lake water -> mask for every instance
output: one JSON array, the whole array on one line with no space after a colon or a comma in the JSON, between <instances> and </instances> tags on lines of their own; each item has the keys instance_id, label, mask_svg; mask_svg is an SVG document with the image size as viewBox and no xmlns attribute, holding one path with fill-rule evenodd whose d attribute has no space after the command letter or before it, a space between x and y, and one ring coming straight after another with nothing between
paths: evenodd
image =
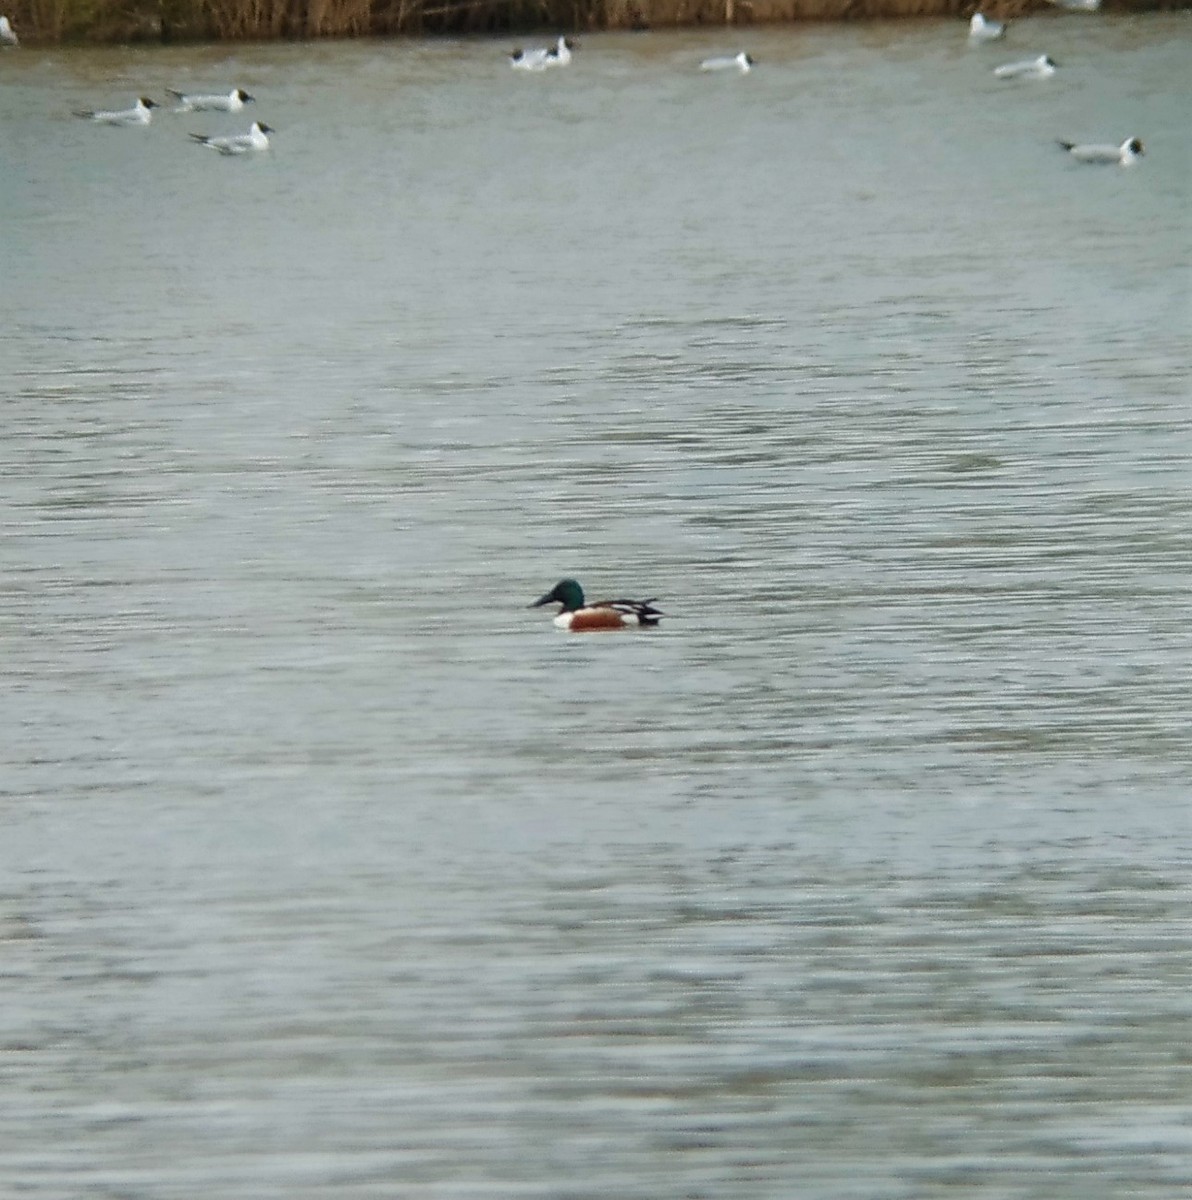
<instances>
[{"instance_id":1,"label":"lake water","mask_svg":"<svg viewBox=\"0 0 1192 1200\"><path fill-rule=\"evenodd\" d=\"M1004 46L969 49L961 21L583 37L572 67L535 76L508 70L509 40L78 50L28 48L0 56L0 358L3 362L0 830L0 1194L37 1200L523 1200L920 1200L937 1197L1169 1200L1192 1189L1192 490L1189 368L1192 363L1192 19L1049 14L1015 24ZM528 604L570 574L595 595L657 596L668 616L657 632L568 638ZM252 90L259 103L243 116L159 113L149 130L100 129L69 117L72 107L119 107L167 88ZM1149 152L1134 170L1081 168L1053 139L1120 141L1134 134ZM221 159L184 135L241 130L254 115L277 128L270 154ZM1050 82L999 83L991 67L1048 51L1062 66ZM701 57L746 46L760 64L749 77L700 74Z\"/></svg>"}]
</instances>

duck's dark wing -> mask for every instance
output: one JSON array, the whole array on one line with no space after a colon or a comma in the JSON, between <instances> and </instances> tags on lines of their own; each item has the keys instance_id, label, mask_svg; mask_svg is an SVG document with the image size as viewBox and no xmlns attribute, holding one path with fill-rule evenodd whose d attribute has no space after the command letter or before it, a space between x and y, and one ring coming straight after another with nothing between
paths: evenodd
<instances>
[{"instance_id":1,"label":"duck's dark wing","mask_svg":"<svg viewBox=\"0 0 1192 1200\"><path fill-rule=\"evenodd\" d=\"M617 599L598 602L589 607L607 607L637 619L641 625L656 625L664 614L654 606L656 597L644 600Z\"/></svg>"}]
</instances>

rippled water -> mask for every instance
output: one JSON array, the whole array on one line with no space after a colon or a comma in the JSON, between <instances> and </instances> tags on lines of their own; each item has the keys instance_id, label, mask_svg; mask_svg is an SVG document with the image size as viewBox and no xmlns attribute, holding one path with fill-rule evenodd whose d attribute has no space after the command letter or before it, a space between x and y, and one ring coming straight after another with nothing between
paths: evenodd
<instances>
[{"instance_id":1,"label":"rippled water","mask_svg":"<svg viewBox=\"0 0 1192 1200\"><path fill-rule=\"evenodd\" d=\"M532 77L507 70L500 41L17 52L0 56L0 354L5 364L0 619L4 664L0 905L0 1191L35 1198L556 1197L693 1198L1174 1197L1192 1188L1192 820L1189 391L1192 259L1189 19L1051 15L1016 23L1005 47L968 49L960 22L584 38L572 68ZM68 110L236 84L277 131L270 155L225 161L184 138L247 121L161 112L150 130L96 130ZM655 634L566 638L526 605L566 574L598 593L656 595L669 617ZM1136 133L1149 149L1136 170L1093 170L1065 161L1054 137L1119 141ZM1046 51L1062 63L1054 81L1007 86L989 74L999 62ZM749 78L699 75L700 57L744 45L760 62Z\"/></svg>"}]
</instances>

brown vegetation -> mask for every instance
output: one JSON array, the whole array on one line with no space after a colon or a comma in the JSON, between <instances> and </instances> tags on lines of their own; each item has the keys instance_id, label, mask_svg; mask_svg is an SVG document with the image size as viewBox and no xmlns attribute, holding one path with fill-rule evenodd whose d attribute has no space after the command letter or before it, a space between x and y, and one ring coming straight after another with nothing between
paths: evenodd
<instances>
[{"instance_id":1,"label":"brown vegetation","mask_svg":"<svg viewBox=\"0 0 1192 1200\"><path fill-rule=\"evenodd\" d=\"M988 14L1010 19L1047 6L1046 0L942 0L15 0L1 4L26 44L80 41L98 42L304 39L382 35L439 35L534 30L559 31L690 27L909 17L966 17L980 7ZM1188 0L1106 0L1107 7L1138 10L1185 7Z\"/></svg>"}]
</instances>

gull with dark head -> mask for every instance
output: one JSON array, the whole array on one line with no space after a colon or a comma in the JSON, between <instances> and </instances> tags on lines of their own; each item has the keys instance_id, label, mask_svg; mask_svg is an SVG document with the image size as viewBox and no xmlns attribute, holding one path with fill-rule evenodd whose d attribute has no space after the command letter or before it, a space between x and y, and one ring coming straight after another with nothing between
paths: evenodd
<instances>
[{"instance_id":1,"label":"gull with dark head","mask_svg":"<svg viewBox=\"0 0 1192 1200\"><path fill-rule=\"evenodd\" d=\"M159 107L151 98L141 96L133 107L123 110L73 110L73 115L96 123L114 126L147 126L151 123L153 109Z\"/></svg>"},{"instance_id":2,"label":"gull with dark head","mask_svg":"<svg viewBox=\"0 0 1192 1200\"><path fill-rule=\"evenodd\" d=\"M1060 140L1057 144L1079 163L1130 166L1135 164L1139 158L1145 154L1145 147L1140 138L1132 137L1118 146L1107 144L1081 144Z\"/></svg>"},{"instance_id":3,"label":"gull with dark head","mask_svg":"<svg viewBox=\"0 0 1192 1200\"><path fill-rule=\"evenodd\" d=\"M1034 59L1026 60L1005 64L994 69L993 74L1000 79L1033 78L1047 78L1053 76L1056 72L1058 65L1049 55L1041 55Z\"/></svg>"},{"instance_id":4,"label":"gull with dark head","mask_svg":"<svg viewBox=\"0 0 1192 1200\"><path fill-rule=\"evenodd\" d=\"M205 94L185 93L171 89L166 90L178 102L174 112L213 111L240 112L245 104L255 102L255 97L239 87L225 94Z\"/></svg>"},{"instance_id":5,"label":"gull with dark head","mask_svg":"<svg viewBox=\"0 0 1192 1200\"><path fill-rule=\"evenodd\" d=\"M1004 37L1007 29L1006 23L985 17L983 13L979 11L971 16L968 36L971 43L977 44L997 40Z\"/></svg>"},{"instance_id":6,"label":"gull with dark head","mask_svg":"<svg viewBox=\"0 0 1192 1200\"><path fill-rule=\"evenodd\" d=\"M225 156L241 155L269 149L270 143L267 135L274 131L269 125L259 122L254 122L247 133L238 135L213 136L190 133L190 138L197 143L212 149Z\"/></svg>"},{"instance_id":7,"label":"gull with dark head","mask_svg":"<svg viewBox=\"0 0 1192 1200\"><path fill-rule=\"evenodd\" d=\"M559 36L554 47L540 47L528 49L515 48L509 56L510 65L515 69L530 71L541 71L553 66L566 66L572 61L575 44L564 36Z\"/></svg>"},{"instance_id":8,"label":"gull with dark head","mask_svg":"<svg viewBox=\"0 0 1192 1200\"><path fill-rule=\"evenodd\" d=\"M744 50L735 55L715 56L703 60L700 65L701 71L722 71L735 70L741 73L748 73L755 64L755 60Z\"/></svg>"}]
</instances>

